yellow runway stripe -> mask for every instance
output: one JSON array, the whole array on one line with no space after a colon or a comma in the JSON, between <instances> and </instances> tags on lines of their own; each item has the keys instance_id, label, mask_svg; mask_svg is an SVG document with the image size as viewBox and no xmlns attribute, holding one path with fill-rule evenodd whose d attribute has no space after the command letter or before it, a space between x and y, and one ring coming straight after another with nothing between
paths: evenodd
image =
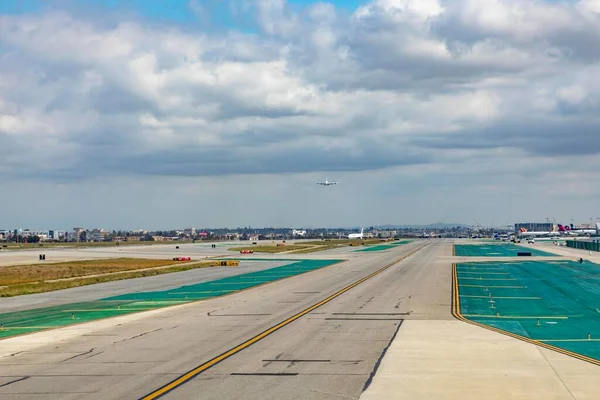
<instances>
[{"instance_id":1,"label":"yellow runway stripe","mask_svg":"<svg viewBox=\"0 0 600 400\"><path fill-rule=\"evenodd\" d=\"M410 253L391 262L380 269L360 279L310 307L257 335L254 337L212 359L202 364L186 373L162 387L141 398L141 400L152 400L160 397L164 395L187 382L204 371L233 355L259 341L283 327L311 312L371 278L377 275L428 245L422 246Z\"/></svg>"}]
</instances>

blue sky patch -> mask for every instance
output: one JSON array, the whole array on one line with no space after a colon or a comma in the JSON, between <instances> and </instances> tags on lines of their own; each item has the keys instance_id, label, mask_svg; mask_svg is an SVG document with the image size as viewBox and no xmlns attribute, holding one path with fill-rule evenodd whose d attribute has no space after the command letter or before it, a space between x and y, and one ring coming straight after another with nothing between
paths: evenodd
<instances>
[{"instance_id":1,"label":"blue sky patch","mask_svg":"<svg viewBox=\"0 0 600 400\"><path fill-rule=\"evenodd\" d=\"M0 14L19 14L35 12L47 7L65 8L69 5L80 7L91 6L105 8L113 10L120 7L134 12L150 19L169 20L180 22L190 22L197 19L190 5L191 0L85 0L69 1L17 0L1 0L0 5ZM234 21L227 21L223 14L229 14L229 1L219 0L198 0L199 4L216 13L215 17L220 21L225 23ZM336 7L349 10L353 10L367 1L362 0L334 0L327 3L333 3ZM287 0L292 7L304 7L320 2L313 0Z\"/></svg>"}]
</instances>

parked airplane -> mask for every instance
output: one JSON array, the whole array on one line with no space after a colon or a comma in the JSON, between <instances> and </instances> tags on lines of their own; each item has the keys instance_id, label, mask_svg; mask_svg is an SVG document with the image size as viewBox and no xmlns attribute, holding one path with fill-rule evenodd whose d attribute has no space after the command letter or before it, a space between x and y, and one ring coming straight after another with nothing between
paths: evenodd
<instances>
[{"instance_id":1,"label":"parked airplane","mask_svg":"<svg viewBox=\"0 0 600 400\"><path fill-rule=\"evenodd\" d=\"M364 229L365 228L361 228L361 232L359 233L353 233L348 235L348 238L351 239L363 239L364 237L363 233Z\"/></svg>"},{"instance_id":2,"label":"parked airplane","mask_svg":"<svg viewBox=\"0 0 600 400\"><path fill-rule=\"evenodd\" d=\"M321 185L326 186L338 184L340 182L329 182L326 178L324 182L317 182L318 185Z\"/></svg>"},{"instance_id":3,"label":"parked airplane","mask_svg":"<svg viewBox=\"0 0 600 400\"><path fill-rule=\"evenodd\" d=\"M518 234L520 236L534 236L532 237L541 236L560 236L561 234L560 232L554 231L527 231L527 229L522 227L519 231Z\"/></svg>"},{"instance_id":4,"label":"parked airplane","mask_svg":"<svg viewBox=\"0 0 600 400\"><path fill-rule=\"evenodd\" d=\"M569 235L590 234L594 234L598 233L598 229L600 228L600 224L596 224L596 229L583 229L574 227L572 224L569 226L564 226L559 224L558 227L559 232L563 234Z\"/></svg>"},{"instance_id":5,"label":"parked airplane","mask_svg":"<svg viewBox=\"0 0 600 400\"><path fill-rule=\"evenodd\" d=\"M549 231L536 231L538 232L529 231L525 228L520 228L518 235L521 236L535 237L540 236L571 236L590 235L594 235L600 233L600 223L596 223L596 229L591 229L577 228L572 226L564 226L560 224L557 225L557 230Z\"/></svg>"}]
</instances>

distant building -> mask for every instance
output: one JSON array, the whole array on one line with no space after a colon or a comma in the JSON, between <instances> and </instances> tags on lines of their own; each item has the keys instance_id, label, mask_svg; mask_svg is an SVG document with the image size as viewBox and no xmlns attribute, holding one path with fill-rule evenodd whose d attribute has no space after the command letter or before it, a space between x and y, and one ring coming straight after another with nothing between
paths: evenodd
<instances>
[{"instance_id":1,"label":"distant building","mask_svg":"<svg viewBox=\"0 0 600 400\"><path fill-rule=\"evenodd\" d=\"M295 236L305 236L307 232L305 231L307 230L298 230L294 229L292 233L294 237Z\"/></svg>"},{"instance_id":2,"label":"distant building","mask_svg":"<svg viewBox=\"0 0 600 400\"><path fill-rule=\"evenodd\" d=\"M196 232L196 229L194 228L186 228L185 230L184 228L183 234L188 237L190 237L195 236Z\"/></svg>"},{"instance_id":3,"label":"distant building","mask_svg":"<svg viewBox=\"0 0 600 400\"><path fill-rule=\"evenodd\" d=\"M155 235L153 236L152 237L153 241L160 242L167 241L171 241L173 240L169 237L159 236Z\"/></svg>"},{"instance_id":4,"label":"distant building","mask_svg":"<svg viewBox=\"0 0 600 400\"><path fill-rule=\"evenodd\" d=\"M54 230L49 230L48 233L48 239L51 240L60 240L65 239L66 235L66 232L62 231Z\"/></svg>"},{"instance_id":5,"label":"distant building","mask_svg":"<svg viewBox=\"0 0 600 400\"><path fill-rule=\"evenodd\" d=\"M382 231L378 231L378 235L379 235L384 238L387 238L395 236L397 233L397 231L393 230L380 230Z\"/></svg>"},{"instance_id":6,"label":"distant building","mask_svg":"<svg viewBox=\"0 0 600 400\"><path fill-rule=\"evenodd\" d=\"M19 234L24 237L32 237L36 236L43 240L48 238L48 231L42 230L32 230L26 229L22 231Z\"/></svg>"},{"instance_id":7,"label":"distant building","mask_svg":"<svg viewBox=\"0 0 600 400\"><path fill-rule=\"evenodd\" d=\"M529 232L550 232L555 230L555 227L553 223L543 222L545 223L537 223L530 222L526 223L515 223L515 232L520 232L521 228L525 228Z\"/></svg>"},{"instance_id":8,"label":"distant building","mask_svg":"<svg viewBox=\"0 0 600 400\"><path fill-rule=\"evenodd\" d=\"M83 228L79 227L74 227L73 230L72 235L70 235L69 241L75 241L77 242L81 240L81 237L84 232L85 232Z\"/></svg>"},{"instance_id":9,"label":"distant building","mask_svg":"<svg viewBox=\"0 0 600 400\"><path fill-rule=\"evenodd\" d=\"M88 241L97 242L101 242L106 240L110 233L110 232L103 229L94 229L87 233L87 239Z\"/></svg>"}]
</instances>

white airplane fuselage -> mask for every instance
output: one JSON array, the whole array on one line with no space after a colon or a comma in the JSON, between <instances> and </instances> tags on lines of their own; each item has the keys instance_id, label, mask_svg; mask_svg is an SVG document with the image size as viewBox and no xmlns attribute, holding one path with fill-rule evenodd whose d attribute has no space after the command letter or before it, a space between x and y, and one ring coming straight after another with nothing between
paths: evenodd
<instances>
[{"instance_id":1,"label":"white airplane fuselage","mask_svg":"<svg viewBox=\"0 0 600 400\"><path fill-rule=\"evenodd\" d=\"M317 182L318 185L328 186L337 184L338 183L340 182L329 182L326 178L324 182Z\"/></svg>"},{"instance_id":2,"label":"white airplane fuselage","mask_svg":"<svg viewBox=\"0 0 600 400\"><path fill-rule=\"evenodd\" d=\"M364 228L361 228L361 232L360 233L356 233L350 234L348 236L349 239L363 239L364 237L364 236L363 232Z\"/></svg>"}]
</instances>

